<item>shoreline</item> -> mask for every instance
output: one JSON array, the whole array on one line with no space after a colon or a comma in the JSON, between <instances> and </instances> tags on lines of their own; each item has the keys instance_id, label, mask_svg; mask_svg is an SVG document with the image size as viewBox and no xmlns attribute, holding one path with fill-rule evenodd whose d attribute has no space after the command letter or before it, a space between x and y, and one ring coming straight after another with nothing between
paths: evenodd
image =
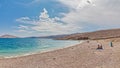
<instances>
[{"instance_id":1,"label":"shoreline","mask_svg":"<svg viewBox=\"0 0 120 68\"><path fill-rule=\"evenodd\" d=\"M112 47L109 46L109 42L108 42L104 40L100 40L99 43L100 41L103 45L104 49L102 50L96 50L97 46L96 47L97 43L96 41L91 41L88 43L86 42L65 48L52 51L42 53L26 56L19 57L13 58L0 59L0 68L119 68L120 66L120 57L119 59L120 54L119 51L120 53L119 47L120 49L120 42L113 42L114 46Z\"/></svg>"},{"instance_id":2,"label":"shoreline","mask_svg":"<svg viewBox=\"0 0 120 68\"><path fill-rule=\"evenodd\" d=\"M2 56L4 57L0 56L0 59L7 59L16 58L29 56L38 54L50 52L63 49L68 48L74 46L79 45L85 42L86 41L80 41L80 42L75 44L67 45L63 47L59 47L51 48L50 49L41 51L33 52L28 53L19 55L11 56Z\"/></svg>"}]
</instances>

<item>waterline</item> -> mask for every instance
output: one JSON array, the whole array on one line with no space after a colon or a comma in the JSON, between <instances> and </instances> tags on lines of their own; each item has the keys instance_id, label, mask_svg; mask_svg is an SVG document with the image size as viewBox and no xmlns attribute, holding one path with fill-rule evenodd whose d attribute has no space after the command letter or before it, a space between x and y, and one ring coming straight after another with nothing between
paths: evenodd
<instances>
[{"instance_id":1,"label":"waterline","mask_svg":"<svg viewBox=\"0 0 120 68\"><path fill-rule=\"evenodd\" d=\"M34 54L39 53L50 51L58 49L60 49L72 46L76 44L78 44L82 42L81 40L81 42L77 41L67 40L59 40L45 39L35 39L29 38L26 38L22 39L0 39L0 48L1 46L0 51L0 57L3 58L3 57L5 58L9 58L23 56Z\"/></svg>"}]
</instances>

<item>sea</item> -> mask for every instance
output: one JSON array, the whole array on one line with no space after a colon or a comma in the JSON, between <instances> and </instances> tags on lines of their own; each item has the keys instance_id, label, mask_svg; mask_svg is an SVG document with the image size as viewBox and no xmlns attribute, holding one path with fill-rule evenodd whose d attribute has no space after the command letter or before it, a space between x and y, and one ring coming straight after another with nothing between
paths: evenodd
<instances>
[{"instance_id":1,"label":"sea","mask_svg":"<svg viewBox=\"0 0 120 68\"><path fill-rule=\"evenodd\" d=\"M39 53L50 51L63 48L78 44L82 42L83 41L77 41L73 40L75 41L71 40L57 40L49 39L35 38L0 38L0 58L9 58L28 55Z\"/></svg>"}]
</instances>

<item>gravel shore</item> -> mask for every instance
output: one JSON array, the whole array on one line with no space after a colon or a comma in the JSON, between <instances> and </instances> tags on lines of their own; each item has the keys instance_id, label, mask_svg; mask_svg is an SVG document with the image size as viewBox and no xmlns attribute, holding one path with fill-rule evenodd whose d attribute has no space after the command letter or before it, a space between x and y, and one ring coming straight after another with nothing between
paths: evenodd
<instances>
[{"instance_id":1,"label":"gravel shore","mask_svg":"<svg viewBox=\"0 0 120 68\"><path fill-rule=\"evenodd\" d=\"M88 43L89 42L84 42L80 44L66 48L61 49L53 51L51 51L43 53L37 54L26 56L21 57L13 58L0 59L0 68L119 68L120 66L120 42L113 42L113 47L110 47L109 44L109 40L105 41L107 40L100 40L98 41L91 41ZM96 47L97 49L97 44L98 42L102 44L103 48L103 50L97 50Z\"/></svg>"}]
</instances>

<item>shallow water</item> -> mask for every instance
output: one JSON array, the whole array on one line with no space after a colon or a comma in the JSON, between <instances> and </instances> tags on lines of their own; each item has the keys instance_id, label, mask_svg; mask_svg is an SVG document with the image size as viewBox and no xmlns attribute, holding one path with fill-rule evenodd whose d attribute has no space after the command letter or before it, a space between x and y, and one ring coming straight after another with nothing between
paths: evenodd
<instances>
[{"instance_id":1,"label":"shallow water","mask_svg":"<svg viewBox=\"0 0 120 68\"><path fill-rule=\"evenodd\" d=\"M47 39L33 38L14 38L10 39L10 38L5 39L7 38L4 38L0 39L0 57L8 57L21 56L34 53L47 51L57 49L66 47L76 44L80 43L80 41L71 41L69 40L70 41L65 40L67 41L63 40L57 40Z\"/></svg>"}]
</instances>

